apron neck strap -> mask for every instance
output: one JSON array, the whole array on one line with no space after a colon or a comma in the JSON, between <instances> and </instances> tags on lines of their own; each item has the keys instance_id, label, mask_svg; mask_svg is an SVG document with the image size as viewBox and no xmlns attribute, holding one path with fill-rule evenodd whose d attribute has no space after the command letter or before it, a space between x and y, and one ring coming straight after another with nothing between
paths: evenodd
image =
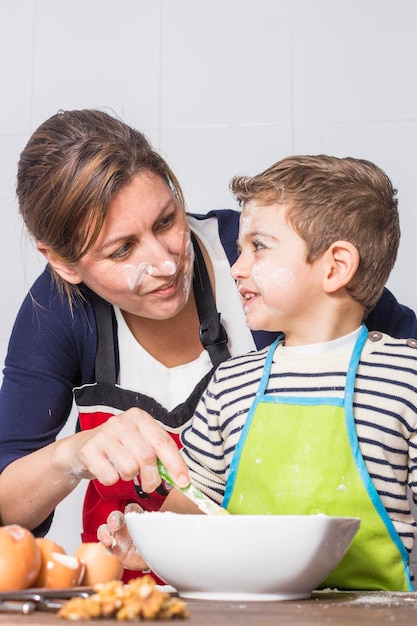
<instances>
[{"instance_id":1,"label":"apron neck strap","mask_svg":"<svg viewBox=\"0 0 417 626\"><path fill-rule=\"evenodd\" d=\"M363 347L368 336L368 329L363 323L355 343L350 360L347 373L346 382L346 392L345 396L348 401L354 399L346 397L350 392L353 396L354 381ZM263 371L256 396L263 396L269 380L271 366L274 354L278 344L285 336L281 333L271 345L268 351L265 362Z\"/></svg>"},{"instance_id":2,"label":"apron neck strap","mask_svg":"<svg viewBox=\"0 0 417 626\"><path fill-rule=\"evenodd\" d=\"M195 253L193 287L197 310L200 322L200 339L203 346L208 352L213 365L215 367L230 357L230 353L227 345L228 339L226 331L220 320L220 313L218 313L208 274L206 265L195 235L191 232L191 237Z\"/></svg>"},{"instance_id":3,"label":"apron neck strap","mask_svg":"<svg viewBox=\"0 0 417 626\"><path fill-rule=\"evenodd\" d=\"M95 378L97 383L110 383L115 384L117 380L118 359L116 359L115 340L115 322L114 313L112 305L92 291L90 291L95 313L97 328L97 349L95 363Z\"/></svg>"},{"instance_id":4,"label":"apron neck strap","mask_svg":"<svg viewBox=\"0 0 417 626\"><path fill-rule=\"evenodd\" d=\"M345 388L345 404L348 406L353 406L354 383L362 351L368 336L368 330L366 326L362 324L360 332L356 340L350 360L347 372Z\"/></svg>"}]
</instances>

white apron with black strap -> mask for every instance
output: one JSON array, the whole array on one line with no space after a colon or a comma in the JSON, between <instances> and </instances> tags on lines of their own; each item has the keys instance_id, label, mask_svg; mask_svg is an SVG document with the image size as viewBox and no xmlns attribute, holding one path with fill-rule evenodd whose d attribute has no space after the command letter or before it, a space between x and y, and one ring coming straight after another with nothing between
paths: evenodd
<instances>
[{"instance_id":1,"label":"white apron with black strap","mask_svg":"<svg viewBox=\"0 0 417 626\"><path fill-rule=\"evenodd\" d=\"M193 236L195 255L193 285L200 322L200 335L203 346L209 353L213 367L197 385L187 399L173 409L169 411L153 398L141 393L120 387L117 383L118 369L118 351L115 342L115 320L113 307L95 294L91 293L96 315L98 336L98 345L95 370L96 382L75 388L73 392L79 415L79 425L82 430L94 428L102 424L113 415L116 415L132 407L138 407L148 412L166 429L180 447L179 437L185 425L191 420L196 406L211 377L214 368L221 362L230 356L227 344L227 335L220 321L204 261L197 243ZM97 541L97 527L105 522L109 513L117 509L123 511L127 503L136 502L145 510L158 510L167 494L163 486L152 493L146 493L141 489L139 476L135 481L126 481L120 480L112 486L105 486L96 480L91 480L84 499L82 542Z\"/></svg>"}]
</instances>

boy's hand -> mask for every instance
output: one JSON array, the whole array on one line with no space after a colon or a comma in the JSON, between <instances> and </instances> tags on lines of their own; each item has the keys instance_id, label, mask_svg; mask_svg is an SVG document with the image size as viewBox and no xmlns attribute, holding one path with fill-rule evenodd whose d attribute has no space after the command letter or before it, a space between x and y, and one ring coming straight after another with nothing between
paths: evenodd
<instances>
[{"instance_id":1,"label":"boy's hand","mask_svg":"<svg viewBox=\"0 0 417 626\"><path fill-rule=\"evenodd\" d=\"M131 511L140 512L144 512L138 504L131 503L126 506L124 513L118 510L116 510L109 514L106 524L102 524L97 531L97 538L109 551L121 560L125 568L132 570L147 570L148 566L136 549L135 545L128 531L124 518L124 514Z\"/></svg>"}]
</instances>

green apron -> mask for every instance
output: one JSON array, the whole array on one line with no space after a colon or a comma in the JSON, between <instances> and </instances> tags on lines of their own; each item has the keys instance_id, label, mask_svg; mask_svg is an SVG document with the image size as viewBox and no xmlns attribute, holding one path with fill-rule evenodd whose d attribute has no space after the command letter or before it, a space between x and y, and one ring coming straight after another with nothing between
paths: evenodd
<instances>
[{"instance_id":1,"label":"green apron","mask_svg":"<svg viewBox=\"0 0 417 626\"><path fill-rule=\"evenodd\" d=\"M350 547L337 568L328 577L321 586L343 589L355 589L413 591L409 568L409 556L371 480L360 451L353 415L354 382L362 348L367 338L367 328L363 326L352 353L347 375L344 398L328 397L291 397L265 394L273 358L278 342L273 343L268 353L261 381L233 457L225 492L224 505L230 513L246 514L325 515L334 516L360 517L361 525Z\"/></svg>"}]
</instances>

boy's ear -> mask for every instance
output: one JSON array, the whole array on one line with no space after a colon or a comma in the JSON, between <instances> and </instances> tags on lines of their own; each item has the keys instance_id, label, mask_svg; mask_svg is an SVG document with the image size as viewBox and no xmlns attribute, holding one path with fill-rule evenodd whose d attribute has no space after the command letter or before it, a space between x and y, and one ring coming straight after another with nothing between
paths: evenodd
<instances>
[{"instance_id":1,"label":"boy's ear","mask_svg":"<svg viewBox=\"0 0 417 626\"><path fill-rule=\"evenodd\" d=\"M44 256L53 269L55 270L60 277L69 283L74 284L78 284L82 282L82 279L73 266L69 264L58 255L47 245L37 241L37 248Z\"/></svg>"},{"instance_id":2,"label":"boy's ear","mask_svg":"<svg viewBox=\"0 0 417 626\"><path fill-rule=\"evenodd\" d=\"M355 246L349 242L345 241L336 241L330 246L326 252L326 272L324 278L324 290L328 293L334 292L348 285L354 277L359 266L360 258L359 252Z\"/></svg>"}]
</instances>

